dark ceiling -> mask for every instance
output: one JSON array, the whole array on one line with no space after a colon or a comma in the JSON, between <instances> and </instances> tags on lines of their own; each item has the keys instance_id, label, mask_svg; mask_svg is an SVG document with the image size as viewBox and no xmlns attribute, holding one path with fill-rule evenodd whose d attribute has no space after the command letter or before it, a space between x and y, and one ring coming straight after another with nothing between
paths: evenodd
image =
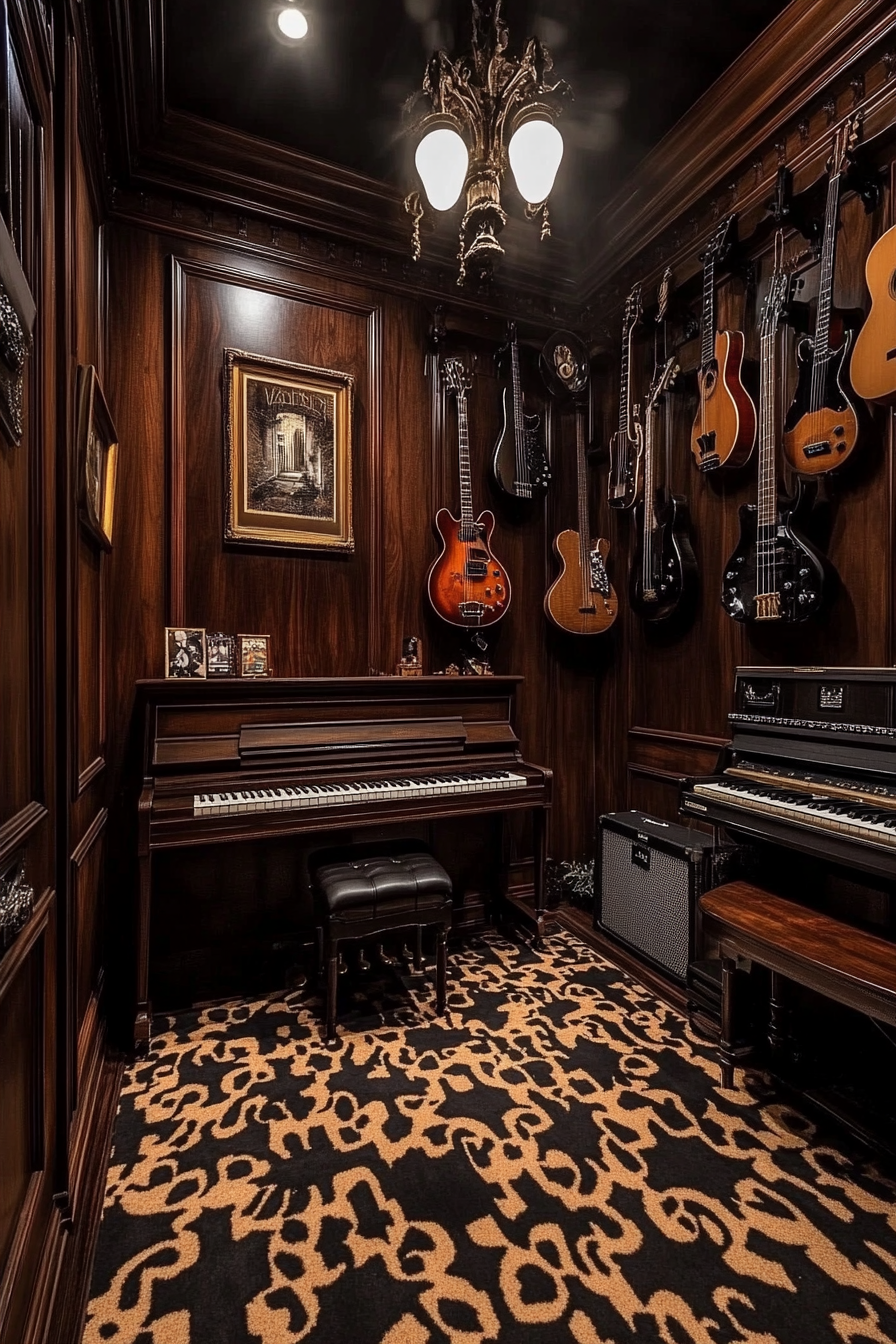
<instances>
[{"instance_id":1,"label":"dark ceiling","mask_svg":"<svg viewBox=\"0 0 896 1344\"><path fill-rule=\"evenodd\" d=\"M279 6L271 0L166 0L166 72L168 105L283 144L407 189L412 185L410 147L398 134L404 100L420 86L427 57L440 45L456 56L469 47L470 0L299 0L309 19L309 36L296 46L277 40L274 19ZM538 34L554 56L554 74L570 81L576 99L562 114L566 152L551 204L555 231L571 237L582 229L640 159L786 5L780 0L688 0L681 5L657 0L505 0L511 52L518 53L530 35Z\"/></svg>"}]
</instances>

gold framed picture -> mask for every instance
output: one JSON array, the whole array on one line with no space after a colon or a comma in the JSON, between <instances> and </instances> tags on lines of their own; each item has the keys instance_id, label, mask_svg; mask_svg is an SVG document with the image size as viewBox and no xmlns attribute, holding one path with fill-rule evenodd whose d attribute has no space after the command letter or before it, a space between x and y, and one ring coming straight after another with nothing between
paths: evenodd
<instances>
[{"instance_id":1,"label":"gold framed picture","mask_svg":"<svg viewBox=\"0 0 896 1344\"><path fill-rule=\"evenodd\" d=\"M165 677L183 679L207 678L207 650L205 629L178 627L165 627L166 646Z\"/></svg>"},{"instance_id":2,"label":"gold framed picture","mask_svg":"<svg viewBox=\"0 0 896 1344\"><path fill-rule=\"evenodd\" d=\"M225 541L275 549L289 548L353 552L351 469L353 394L352 375L226 349L224 353Z\"/></svg>"},{"instance_id":3,"label":"gold framed picture","mask_svg":"<svg viewBox=\"0 0 896 1344\"><path fill-rule=\"evenodd\" d=\"M111 550L118 449L117 434L94 365L78 367L77 399L78 415L78 506L82 523L103 548Z\"/></svg>"},{"instance_id":4,"label":"gold framed picture","mask_svg":"<svg viewBox=\"0 0 896 1344\"><path fill-rule=\"evenodd\" d=\"M251 635L239 634L237 638L239 657L239 675L248 678L267 677L271 675L270 658L270 635Z\"/></svg>"}]
</instances>

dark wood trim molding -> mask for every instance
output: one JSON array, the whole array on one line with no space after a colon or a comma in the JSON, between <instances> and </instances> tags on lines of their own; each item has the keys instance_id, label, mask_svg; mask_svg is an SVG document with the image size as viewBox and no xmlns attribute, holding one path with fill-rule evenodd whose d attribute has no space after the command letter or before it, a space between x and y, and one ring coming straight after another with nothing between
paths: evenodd
<instances>
[{"instance_id":1,"label":"dark wood trim molding","mask_svg":"<svg viewBox=\"0 0 896 1344\"><path fill-rule=\"evenodd\" d=\"M15 851L25 844L34 829L44 821L48 814L47 809L42 803L32 800L23 808L0 827L0 866L1 868Z\"/></svg>"},{"instance_id":2,"label":"dark wood trim molding","mask_svg":"<svg viewBox=\"0 0 896 1344\"><path fill-rule=\"evenodd\" d=\"M661 729L633 726L628 729L628 737L645 739L667 743L677 748L695 747L721 750L727 745L729 739L698 735Z\"/></svg>"},{"instance_id":3,"label":"dark wood trim molding","mask_svg":"<svg viewBox=\"0 0 896 1344\"><path fill-rule=\"evenodd\" d=\"M79 775L77 781L77 796L80 797L90 785L106 768L106 759L102 756L97 756Z\"/></svg>"}]
</instances>

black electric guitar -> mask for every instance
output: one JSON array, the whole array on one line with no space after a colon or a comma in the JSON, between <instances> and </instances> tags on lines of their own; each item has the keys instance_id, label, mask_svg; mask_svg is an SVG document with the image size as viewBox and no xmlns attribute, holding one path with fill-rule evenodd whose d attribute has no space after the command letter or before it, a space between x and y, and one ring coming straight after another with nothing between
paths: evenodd
<instances>
[{"instance_id":1,"label":"black electric guitar","mask_svg":"<svg viewBox=\"0 0 896 1344\"><path fill-rule=\"evenodd\" d=\"M509 372L503 390L503 424L492 457L492 475L498 488L511 497L527 500L547 488L551 474L546 455L540 414L526 412L521 382L519 351L516 324L510 323L507 342L501 353L508 357Z\"/></svg>"},{"instance_id":2,"label":"black electric guitar","mask_svg":"<svg viewBox=\"0 0 896 1344\"><path fill-rule=\"evenodd\" d=\"M725 568L720 601L728 615L737 620L800 622L817 613L825 594L826 569L820 553L794 527L802 510L814 500L814 486L799 485L793 499L777 496L775 453L776 425L775 350L779 322L789 298L791 275L779 265L772 275L761 318L758 503L740 508L741 535L737 548Z\"/></svg>"},{"instance_id":3,"label":"black electric guitar","mask_svg":"<svg viewBox=\"0 0 896 1344\"><path fill-rule=\"evenodd\" d=\"M623 326L620 383L619 426L610 443L610 467L608 485L608 501L611 507L622 510L631 508L636 504L640 490L641 461L643 450L643 437L639 406L632 404L630 377L632 334L641 316L641 284L636 284L629 295L626 303Z\"/></svg>"},{"instance_id":4,"label":"black electric guitar","mask_svg":"<svg viewBox=\"0 0 896 1344\"><path fill-rule=\"evenodd\" d=\"M852 332L843 331L841 321L832 326L832 303L841 178L849 165L849 158L857 139L859 122L851 117L835 134L829 172L814 339L804 338L797 347L798 381L793 401L785 419L783 443L785 455L797 473L808 475L830 472L844 464L855 449L859 428L857 415L846 388L845 364L852 340ZM832 335L842 343L831 349Z\"/></svg>"},{"instance_id":5,"label":"black electric guitar","mask_svg":"<svg viewBox=\"0 0 896 1344\"><path fill-rule=\"evenodd\" d=\"M697 567L690 541L688 508L684 497L672 494L667 487L657 491L655 484L655 431L660 403L679 371L676 356L671 356L656 374L646 401L644 424L644 495L638 518L639 534L638 545L631 569L629 590L630 604L637 615L646 621L662 621L672 616L696 577Z\"/></svg>"}]
</instances>

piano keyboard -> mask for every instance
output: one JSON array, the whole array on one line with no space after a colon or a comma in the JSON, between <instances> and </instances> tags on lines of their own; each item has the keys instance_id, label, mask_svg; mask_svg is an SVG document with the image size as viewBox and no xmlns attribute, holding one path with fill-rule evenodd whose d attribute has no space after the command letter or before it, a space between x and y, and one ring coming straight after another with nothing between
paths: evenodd
<instances>
[{"instance_id":1,"label":"piano keyboard","mask_svg":"<svg viewBox=\"0 0 896 1344\"><path fill-rule=\"evenodd\" d=\"M489 770L462 774L457 773L326 784L309 784L194 795L194 816L201 816L293 810L370 802L401 801L527 787L527 777L507 770Z\"/></svg>"},{"instance_id":2,"label":"piano keyboard","mask_svg":"<svg viewBox=\"0 0 896 1344\"><path fill-rule=\"evenodd\" d=\"M733 779L729 780L694 784L692 794L711 797L750 811L769 814L815 829L836 832L851 838L896 847L896 810L892 807L878 807L828 795L784 790Z\"/></svg>"}]
</instances>

